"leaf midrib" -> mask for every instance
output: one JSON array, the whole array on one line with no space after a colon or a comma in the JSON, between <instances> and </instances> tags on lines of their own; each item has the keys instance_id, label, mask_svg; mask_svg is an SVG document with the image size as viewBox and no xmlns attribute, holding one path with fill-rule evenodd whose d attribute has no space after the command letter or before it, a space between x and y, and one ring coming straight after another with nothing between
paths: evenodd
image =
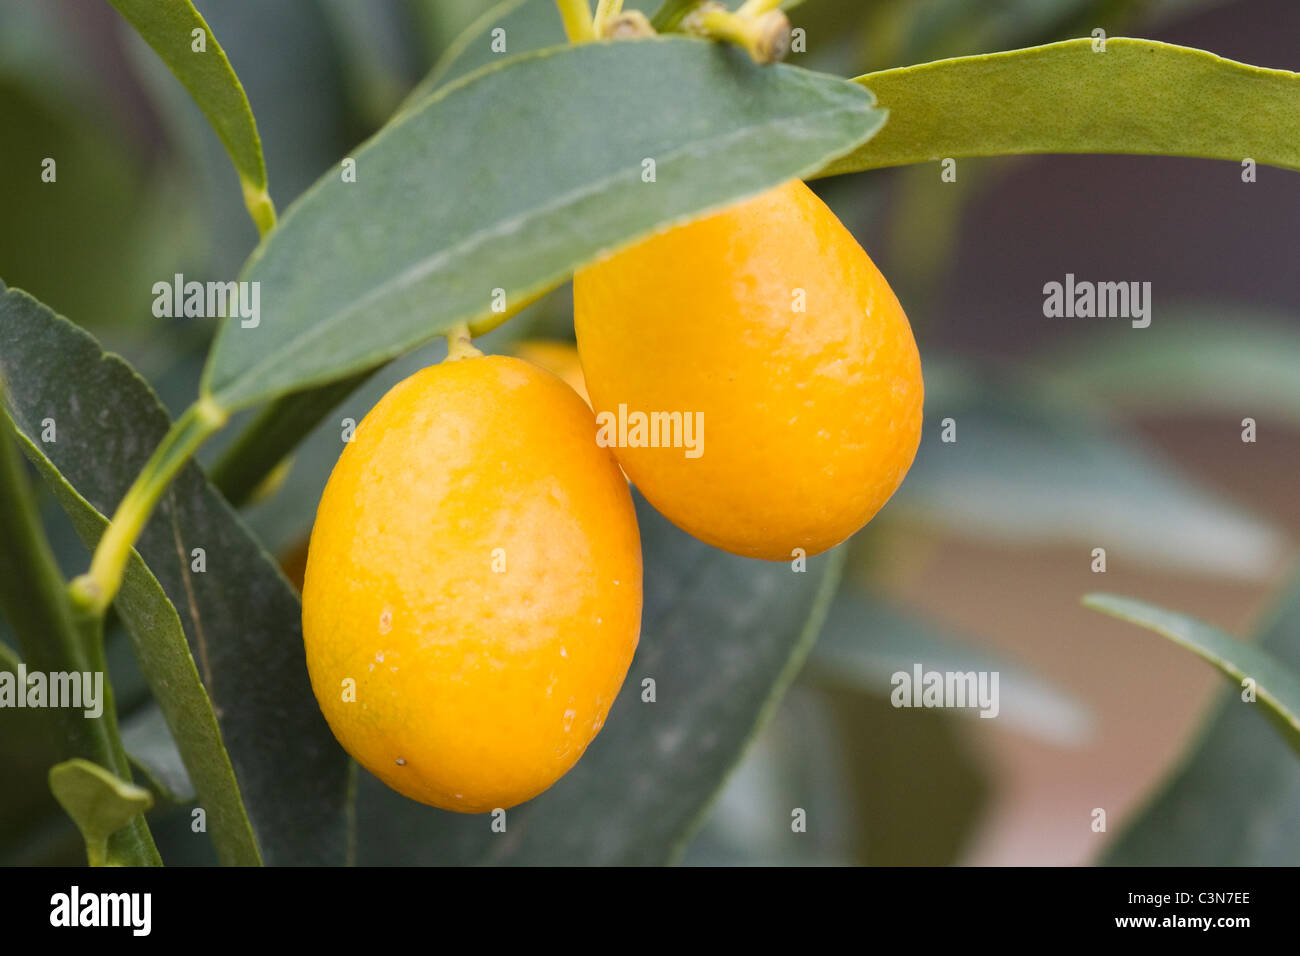
<instances>
[{"instance_id":1,"label":"leaf midrib","mask_svg":"<svg viewBox=\"0 0 1300 956\"><path fill-rule=\"evenodd\" d=\"M331 313L294 340L286 350L266 352L266 357L216 390L206 383L204 392L220 404L222 396L236 390L239 383L252 380L270 369L290 362L316 340L367 307L413 285L448 263L464 257L499 235L525 230L541 217L566 208L574 207L606 190L625 177L637 175L637 168L628 167L583 184L543 203L469 234L465 238L418 261L341 309ZM665 166L696 153L722 144L740 142L779 126L791 129L791 138L797 138L797 130L817 121L841 114L850 115L860 110L843 105L811 113L788 114L733 130L724 135L691 141L667 152ZM863 136L841 151L847 153L866 141L883 123L888 111L875 106L871 100L862 100L864 118L879 120L864 130ZM744 199L744 194L662 225L669 226L706 215L711 211ZM524 291L557 282L570 270L565 270L544 277ZM377 357L373 355L365 362L334 370L333 377L338 377L371 364ZM487 312L486 306L483 312L468 312L446 317L443 323L477 317ZM821 167L828 160L820 159L795 175L799 178ZM612 248L622 248L635 242L646 233L639 234ZM614 250L604 249L593 254L593 259ZM398 350L415 345L416 341L393 347ZM428 337L437 335L435 328Z\"/></svg>"}]
</instances>

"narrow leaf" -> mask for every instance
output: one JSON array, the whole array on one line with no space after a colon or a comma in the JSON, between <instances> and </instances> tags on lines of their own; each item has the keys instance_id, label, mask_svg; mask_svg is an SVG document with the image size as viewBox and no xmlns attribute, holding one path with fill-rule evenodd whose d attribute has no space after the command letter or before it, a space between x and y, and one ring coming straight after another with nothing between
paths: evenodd
<instances>
[{"instance_id":1,"label":"narrow leaf","mask_svg":"<svg viewBox=\"0 0 1300 956\"><path fill-rule=\"evenodd\" d=\"M1082 601L1086 606L1156 632L1193 652L1213 666L1240 688L1249 680L1265 713L1279 728L1293 749L1300 757L1300 679L1285 665L1261 648L1236 639L1197 619L1138 600L1115 595L1099 593L1086 596Z\"/></svg>"},{"instance_id":2,"label":"narrow leaf","mask_svg":"<svg viewBox=\"0 0 1300 956\"><path fill-rule=\"evenodd\" d=\"M1300 170L1300 74L1241 64L1204 51L1147 40L1120 38L1106 39L1104 52L1094 52L1093 40L1087 37L1007 52L957 58L868 74L856 80L871 89L891 117L886 129L869 143L828 164L819 176L950 158L1035 153L1130 153L1218 158L1238 162L1248 157L1264 164Z\"/></svg>"},{"instance_id":3,"label":"narrow leaf","mask_svg":"<svg viewBox=\"0 0 1300 956\"><path fill-rule=\"evenodd\" d=\"M244 90L225 53L205 21L189 0L110 0L188 90L219 136L239 175L249 212L261 232L267 232L275 222L274 209L269 195L264 157L254 117Z\"/></svg>"},{"instance_id":4,"label":"narrow leaf","mask_svg":"<svg viewBox=\"0 0 1300 956\"><path fill-rule=\"evenodd\" d=\"M1192 480L1170 461L1128 436L1116 422L1047 382L1011 376L971 363L946 363L932 355L926 359L927 412L936 424L926 432L908 478L891 502L885 518L1027 547L1068 541L1097 546L1153 566L1253 580L1276 571L1288 550L1287 536L1249 509ZM941 423L952 418L955 441L946 441Z\"/></svg>"},{"instance_id":5,"label":"narrow leaf","mask_svg":"<svg viewBox=\"0 0 1300 956\"><path fill-rule=\"evenodd\" d=\"M116 605L132 636L138 661L180 747L223 858L256 863L249 824L266 862L274 864L332 863L343 861L347 759L326 726L310 687L301 645L301 612L294 590L195 465L180 472L139 540ZM169 418L149 388L120 358L105 354L90 336L19 291L10 290L0 297L0 370L10 383L15 420L33 459L88 546L97 542L110 512L168 428ZM56 422L57 441L41 441L44 419ZM223 837L215 824L219 811L230 825Z\"/></svg>"},{"instance_id":6,"label":"narrow leaf","mask_svg":"<svg viewBox=\"0 0 1300 956\"><path fill-rule=\"evenodd\" d=\"M83 698L83 708L53 707L48 727L56 733L58 759L78 758L105 765L113 772L129 774L129 763L118 738L117 711L111 684L104 682L105 663L102 620L84 614L74 607L39 514L18 449L23 441L10 412L5 373L0 365L0 543L0 609L18 637L27 663L39 674L73 673L94 681L93 692L99 707ZM93 852L112 853L115 861L137 865L160 865L159 855L146 822L140 817L115 836L110 849L106 833L103 846L92 847ZM17 694L28 693L21 663L17 663Z\"/></svg>"},{"instance_id":7,"label":"narrow leaf","mask_svg":"<svg viewBox=\"0 0 1300 956\"><path fill-rule=\"evenodd\" d=\"M333 170L303 196L251 258L240 278L260 284L261 323L225 321L214 344L202 387L219 405L232 411L361 371L410 350L457 323L491 317L496 288L512 308L563 281L576 267L645 235L810 172L870 136L885 120L861 85L790 67L758 68L740 51L681 37L555 48L493 65L442 89L388 126L355 153L355 183ZM551 102L546 110L525 104Z\"/></svg>"},{"instance_id":8,"label":"narrow leaf","mask_svg":"<svg viewBox=\"0 0 1300 956\"><path fill-rule=\"evenodd\" d=\"M1259 705L1243 702L1240 688L1226 690L1215 714L1173 773L1126 824L1104 855L1102 863L1125 865L1195 866L1294 865L1300 860L1300 763L1282 735L1269 732L1259 720ZM1297 577L1259 631L1253 645L1296 672L1300 670L1300 581Z\"/></svg>"},{"instance_id":9,"label":"narrow leaf","mask_svg":"<svg viewBox=\"0 0 1300 956\"><path fill-rule=\"evenodd\" d=\"M896 686L893 676L901 672L911 676L917 664L925 671L956 672L989 672L998 674L997 719L1025 734L1058 746L1079 746L1089 741L1096 727L1087 707L1063 689L990 649L978 647L886 599L846 582L833 602L820 637L809 659L806 676L824 685L849 687L878 698L889 699ZM980 708L972 706L956 712L979 718Z\"/></svg>"}]
</instances>

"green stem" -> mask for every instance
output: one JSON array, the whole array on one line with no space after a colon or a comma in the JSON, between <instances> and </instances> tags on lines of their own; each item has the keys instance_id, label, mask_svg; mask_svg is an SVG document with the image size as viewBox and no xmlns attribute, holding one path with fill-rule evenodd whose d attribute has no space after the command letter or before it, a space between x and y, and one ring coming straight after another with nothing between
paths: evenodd
<instances>
[{"instance_id":1,"label":"green stem","mask_svg":"<svg viewBox=\"0 0 1300 956\"><path fill-rule=\"evenodd\" d=\"M593 17L593 35L597 37L604 36L604 26L610 18L617 16L622 12L623 0L598 0L595 13Z\"/></svg>"},{"instance_id":2,"label":"green stem","mask_svg":"<svg viewBox=\"0 0 1300 956\"><path fill-rule=\"evenodd\" d=\"M108 840L87 840L86 844L88 863L89 867L103 867L109 865L109 857Z\"/></svg>"},{"instance_id":3,"label":"green stem","mask_svg":"<svg viewBox=\"0 0 1300 956\"><path fill-rule=\"evenodd\" d=\"M33 670L48 674L73 672L103 675L102 712L98 719L87 717L82 710L60 707L50 709L60 731L65 755L94 761L130 781L131 773L118 728L115 704L104 655L101 617L88 615L73 605L40 520L17 448L17 431L4 404L0 388L0 542L0 606L13 627L24 658ZM110 860L129 865L157 865L162 863L142 815L113 836L107 852Z\"/></svg>"},{"instance_id":4,"label":"green stem","mask_svg":"<svg viewBox=\"0 0 1300 956\"><path fill-rule=\"evenodd\" d=\"M472 337L469 327L466 323L460 323L447 332L448 352L445 361L454 361L462 359L482 357L483 353L472 344Z\"/></svg>"},{"instance_id":5,"label":"green stem","mask_svg":"<svg viewBox=\"0 0 1300 956\"><path fill-rule=\"evenodd\" d=\"M784 56L789 36L789 24L783 13L769 11L756 17L743 16L723 10L709 9L693 16L687 26L691 31L744 48L757 63L770 64Z\"/></svg>"},{"instance_id":6,"label":"green stem","mask_svg":"<svg viewBox=\"0 0 1300 956\"><path fill-rule=\"evenodd\" d=\"M584 43L595 39L591 9L588 0L556 0L568 40L574 44Z\"/></svg>"},{"instance_id":7,"label":"green stem","mask_svg":"<svg viewBox=\"0 0 1300 956\"><path fill-rule=\"evenodd\" d=\"M265 185L258 186L241 177L241 185L246 206L250 215L258 229L260 237L264 238L276 225L277 217L273 202Z\"/></svg>"},{"instance_id":8,"label":"green stem","mask_svg":"<svg viewBox=\"0 0 1300 956\"><path fill-rule=\"evenodd\" d=\"M496 329L553 290L554 285L520 299L504 311L499 313L494 312L467 324L472 337L480 337Z\"/></svg>"},{"instance_id":9,"label":"green stem","mask_svg":"<svg viewBox=\"0 0 1300 956\"><path fill-rule=\"evenodd\" d=\"M115 597L130 553L158 501L172 479L204 441L225 424L228 414L205 395L177 419L124 497L95 551L89 572L73 581L71 591L75 603L96 615L102 615Z\"/></svg>"},{"instance_id":10,"label":"green stem","mask_svg":"<svg viewBox=\"0 0 1300 956\"><path fill-rule=\"evenodd\" d=\"M240 433L208 471L209 480L219 489L233 506L240 507L249 501L265 480L300 442L335 408L375 373L375 369L370 369L358 375L279 398L265 407Z\"/></svg>"},{"instance_id":11,"label":"green stem","mask_svg":"<svg viewBox=\"0 0 1300 956\"><path fill-rule=\"evenodd\" d=\"M102 724L103 752L93 757L83 753L73 754L91 760L112 771L121 779L130 782L133 778L132 769L121 737L114 692L108 673L104 644L102 615L90 613L74 604L72 608L73 622L79 645L84 653L86 664L81 670L104 675L100 720L87 722ZM144 816L143 813L109 837L104 848L105 855L102 862L89 865L161 865L161 860Z\"/></svg>"},{"instance_id":12,"label":"green stem","mask_svg":"<svg viewBox=\"0 0 1300 956\"><path fill-rule=\"evenodd\" d=\"M782 0L745 0L734 12L737 17L753 19L771 10L776 9L781 6Z\"/></svg>"}]
</instances>

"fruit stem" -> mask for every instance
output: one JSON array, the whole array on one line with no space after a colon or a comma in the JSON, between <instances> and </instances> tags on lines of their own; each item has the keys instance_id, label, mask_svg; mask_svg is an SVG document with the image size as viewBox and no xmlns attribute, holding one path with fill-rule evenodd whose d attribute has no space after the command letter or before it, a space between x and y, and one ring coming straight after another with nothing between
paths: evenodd
<instances>
[{"instance_id":1,"label":"fruit stem","mask_svg":"<svg viewBox=\"0 0 1300 956\"><path fill-rule=\"evenodd\" d=\"M684 18L681 25L683 31L738 45L747 50L754 61L765 66L781 59L789 48L790 24L784 13L776 9L761 9L769 5L767 0L744 4L740 11L733 13L728 11L719 4L710 3L692 12ZM757 12L741 13L748 7Z\"/></svg>"},{"instance_id":2,"label":"fruit stem","mask_svg":"<svg viewBox=\"0 0 1300 956\"><path fill-rule=\"evenodd\" d=\"M754 19L768 12L777 8L781 5L782 0L746 0L735 10L735 15L742 18Z\"/></svg>"},{"instance_id":3,"label":"fruit stem","mask_svg":"<svg viewBox=\"0 0 1300 956\"><path fill-rule=\"evenodd\" d=\"M621 13L624 0L598 0L592 23L594 37L600 37L604 35L604 30L606 22Z\"/></svg>"},{"instance_id":4,"label":"fruit stem","mask_svg":"<svg viewBox=\"0 0 1300 956\"><path fill-rule=\"evenodd\" d=\"M448 352L445 361L454 361L469 358L483 357L483 353L472 344L472 336L468 323L460 323L447 332Z\"/></svg>"},{"instance_id":5,"label":"fruit stem","mask_svg":"<svg viewBox=\"0 0 1300 956\"><path fill-rule=\"evenodd\" d=\"M276 210L267 189L263 186L257 186L241 176L241 185L246 206L259 232L259 237L264 238L275 227L277 220Z\"/></svg>"},{"instance_id":6,"label":"fruit stem","mask_svg":"<svg viewBox=\"0 0 1300 956\"><path fill-rule=\"evenodd\" d=\"M229 415L209 397L201 396L172 426L125 495L94 553L89 571L75 579L70 586L70 593L75 605L94 615L103 615L118 591L129 555L157 503L171 481L202 443L224 425Z\"/></svg>"},{"instance_id":7,"label":"fruit stem","mask_svg":"<svg viewBox=\"0 0 1300 956\"><path fill-rule=\"evenodd\" d=\"M596 38L590 6L588 0L556 0L568 40L574 44L589 42Z\"/></svg>"}]
</instances>

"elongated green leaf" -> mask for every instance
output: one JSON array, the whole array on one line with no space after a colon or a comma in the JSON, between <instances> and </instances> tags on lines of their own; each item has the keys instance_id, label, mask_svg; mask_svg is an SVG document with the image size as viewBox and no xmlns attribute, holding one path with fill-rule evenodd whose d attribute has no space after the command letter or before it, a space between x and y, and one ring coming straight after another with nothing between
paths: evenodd
<instances>
[{"instance_id":1,"label":"elongated green leaf","mask_svg":"<svg viewBox=\"0 0 1300 956\"><path fill-rule=\"evenodd\" d=\"M496 289L512 307L559 283L575 268L646 234L807 173L871 135L885 121L862 86L789 67L758 68L739 51L680 37L556 48L489 67L444 88L390 125L355 153L355 183L331 172L303 196L253 256L240 278L260 284L260 324L226 321L217 335L202 390L230 411L361 371L409 350L456 324L491 316ZM544 111L523 106L540 100L556 104Z\"/></svg>"},{"instance_id":2,"label":"elongated green leaf","mask_svg":"<svg viewBox=\"0 0 1300 956\"><path fill-rule=\"evenodd\" d=\"M968 364L946 363L932 356L926 359L928 424L914 466L883 517L1013 544L1036 545L1070 542L1090 548L1105 547L1111 559L1248 579L1275 572L1288 552L1286 536L1248 509L1191 480L1170 462L1127 436L1115 423L1044 382L1031 381ZM944 441L947 419L952 419L954 441Z\"/></svg>"},{"instance_id":3,"label":"elongated green leaf","mask_svg":"<svg viewBox=\"0 0 1300 956\"><path fill-rule=\"evenodd\" d=\"M363 772L358 795L358 846L360 863L658 864L672 860L802 662L838 581L842 550L809 561L807 572L795 573L789 565L746 560L712 549L673 527L637 496L645 563L645 599L640 643L626 681L605 726L577 765L548 792L507 813L506 833L493 833L489 815L466 816L437 810L403 799ZM644 700L648 679L653 681L654 702Z\"/></svg>"},{"instance_id":4,"label":"elongated green leaf","mask_svg":"<svg viewBox=\"0 0 1300 956\"><path fill-rule=\"evenodd\" d=\"M1127 823L1101 859L1103 863L1119 865L1171 866L1294 865L1300 860L1300 764L1284 735L1271 732L1261 719L1262 705L1243 702L1240 687L1227 690L1206 728L1170 776ZM1258 649L1295 673L1300 671L1300 579L1294 579L1286 594L1262 626L1252 649Z\"/></svg>"},{"instance_id":5,"label":"elongated green leaf","mask_svg":"<svg viewBox=\"0 0 1300 956\"><path fill-rule=\"evenodd\" d=\"M886 700L894 690L893 675L902 672L911 675L916 664L926 671L955 672L995 672L999 675L997 719L1026 734L1063 746L1078 746L1087 741L1094 729L1092 717L1084 705L1062 689L991 650L979 648L881 597L846 583L833 602L820 637L809 659L806 677L822 684L844 686ZM978 718L980 709L971 706L955 713Z\"/></svg>"},{"instance_id":6,"label":"elongated green leaf","mask_svg":"<svg viewBox=\"0 0 1300 956\"><path fill-rule=\"evenodd\" d=\"M909 0L883 0L868 7L868 21L862 34L870 39L864 44L871 66L909 65L935 59L977 54L1029 43L1056 40L1069 35L1068 28L1084 20L1088 27L1104 27L1108 35L1116 34L1108 8L1116 6L1114 0L998 0L994 3L972 3L967 0L933 0L919 4ZM1141 5L1122 0L1120 4L1130 10Z\"/></svg>"},{"instance_id":7,"label":"elongated green leaf","mask_svg":"<svg viewBox=\"0 0 1300 956\"><path fill-rule=\"evenodd\" d=\"M957 157L1037 153L1125 153L1205 157L1237 161L1245 160L1300 170L1300 74L1245 65L1203 51L1147 40L1119 38L1107 39L1104 52L1094 52L1090 37L988 55L957 58L869 74L856 79L875 93L881 106L890 111L890 123L878 138L827 165L820 176Z\"/></svg>"},{"instance_id":8,"label":"elongated green leaf","mask_svg":"<svg viewBox=\"0 0 1300 956\"><path fill-rule=\"evenodd\" d=\"M1300 757L1300 678L1265 650L1234 638L1194 618L1135 599L1100 593L1087 595L1082 602L1088 607L1152 630L1192 651L1212 665L1240 688L1248 678L1252 683L1258 700L1267 716L1277 725L1295 751Z\"/></svg>"},{"instance_id":9,"label":"elongated green leaf","mask_svg":"<svg viewBox=\"0 0 1300 956\"><path fill-rule=\"evenodd\" d=\"M167 65L190 93L216 131L230 156L241 180L246 204L259 229L264 232L274 223L274 210L267 188L266 168L256 124L246 95L223 50L205 21L189 0L109 0Z\"/></svg>"},{"instance_id":10,"label":"elongated green leaf","mask_svg":"<svg viewBox=\"0 0 1300 956\"><path fill-rule=\"evenodd\" d=\"M11 626L33 671L48 674L100 675L82 696L81 707L51 706L51 720L44 726L56 733L58 759L76 758L103 765L113 772L129 776L129 765L118 736L117 710L111 685L103 682L105 663L102 620L86 616L75 609L42 523L19 452L21 440L10 412L6 377L0 368L0 543L0 611ZM111 851L114 861L127 865L158 865L162 863L148 827L141 817L105 833L102 841L88 847L102 858ZM16 663L18 704L29 692L23 663Z\"/></svg>"},{"instance_id":11,"label":"elongated green leaf","mask_svg":"<svg viewBox=\"0 0 1300 956\"><path fill-rule=\"evenodd\" d=\"M399 110L405 110L418 103L436 89L489 63L508 57L567 43L567 39L555 0L503 0L489 7L467 25L447 47L428 74L410 91ZM650 15L660 6L657 0L631 0L623 5L624 11L637 10ZM727 0L723 5L734 9L742 0ZM782 3L785 10L797 6L797 2Z\"/></svg>"},{"instance_id":12,"label":"elongated green leaf","mask_svg":"<svg viewBox=\"0 0 1300 956\"><path fill-rule=\"evenodd\" d=\"M76 758L54 766L49 773L50 787L58 801L83 833L91 865L103 865L109 861L108 838L152 806L152 798L149 792L117 777L110 771L87 760Z\"/></svg>"},{"instance_id":13,"label":"elongated green leaf","mask_svg":"<svg viewBox=\"0 0 1300 956\"><path fill-rule=\"evenodd\" d=\"M210 701L199 678L176 611L149 569L135 552L130 559L116 606L129 628L138 661L151 687L160 689L158 696L166 718L178 731L210 817L213 839L222 860L232 864L257 864L260 857ZM61 420L65 448L86 450L75 441L75 424L58 405L46 405L36 431L27 431L21 411L30 407L30 393L11 396L27 452L88 546L97 541L108 522L64 477L47 454L58 448ZM11 377L10 363L25 358L10 336L28 335L32 341L45 340L46 347L79 346L84 355L60 355L69 364L59 371L73 375L82 369L74 363L90 354L103 358L90 336L78 332L20 292L8 290L0 300L4 334L0 339L0 366ZM44 431L43 421L52 422L54 442L33 439ZM58 382L50 382L51 389L61 387ZM31 380L19 377L25 386Z\"/></svg>"},{"instance_id":14,"label":"elongated green leaf","mask_svg":"<svg viewBox=\"0 0 1300 956\"><path fill-rule=\"evenodd\" d=\"M246 829L249 823L267 863L326 863L343 861L347 759L329 732L311 692L301 646L299 604L290 586L195 465L180 473L141 538L131 561L116 606L131 633L139 660L199 792L223 858L253 863L255 850ZM0 300L0 369L10 384L15 420L34 460L87 544L97 541L106 519L168 427L169 419L146 384L121 360L102 351L92 338L19 291L9 289ZM41 441L47 418L54 421L56 441ZM217 833L216 815L228 821L225 836ZM248 818L241 821L240 796Z\"/></svg>"}]
</instances>

